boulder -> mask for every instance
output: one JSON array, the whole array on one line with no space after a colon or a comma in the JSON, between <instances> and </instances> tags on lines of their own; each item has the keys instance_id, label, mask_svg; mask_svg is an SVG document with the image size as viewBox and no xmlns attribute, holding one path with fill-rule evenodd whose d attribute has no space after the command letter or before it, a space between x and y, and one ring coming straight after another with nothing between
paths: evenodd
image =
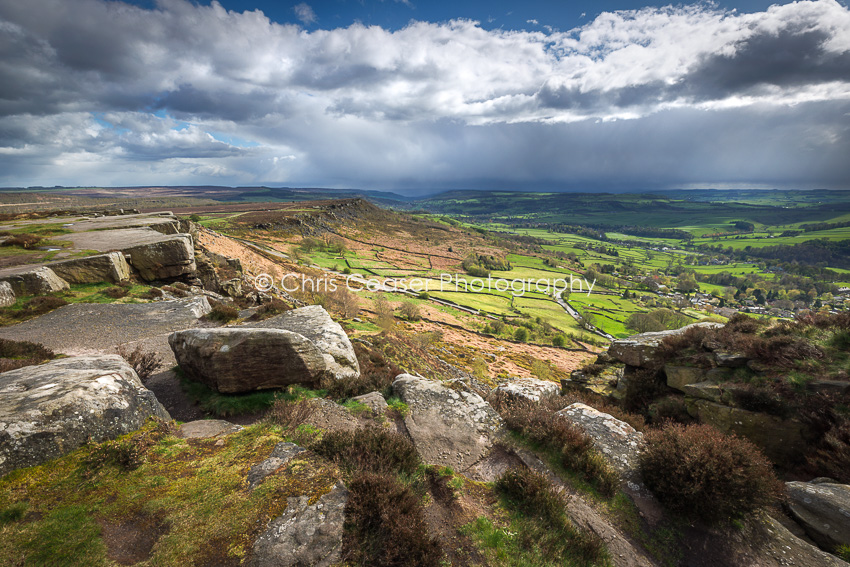
<instances>
[{"instance_id":1,"label":"boulder","mask_svg":"<svg viewBox=\"0 0 850 567\"><path fill-rule=\"evenodd\" d=\"M109 253L51 263L49 267L60 277L70 283L96 283L105 281L117 283L129 280L130 274L130 268L123 254L119 252L111 252Z\"/></svg>"},{"instance_id":2,"label":"boulder","mask_svg":"<svg viewBox=\"0 0 850 567\"><path fill-rule=\"evenodd\" d=\"M10 283L6 281L0 281L0 307L4 307L12 305L16 302L16 297L14 292Z\"/></svg>"},{"instance_id":3,"label":"boulder","mask_svg":"<svg viewBox=\"0 0 850 567\"><path fill-rule=\"evenodd\" d=\"M608 350L608 355L616 360L635 367L650 367L658 362L658 347L665 338L682 334L690 328L699 327L713 328L722 327L723 323L707 322L701 322L685 326L679 329L644 333L613 341Z\"/></svg>"},{"instance_id":4,"label":"boulder","mask_svg":"<svg viewBox=\"0 0 850 567\"><path fill-rule=\"evenodd\" d=\"M623 491L634 502L643 518L653 525L662 520L663 516L662 508L649 489L645 486L639 468L639 455L643 445L643 435L628 424L596 409L581 403L575 403L556 413L581 429L592 439L594 446L605 459L617 472L621 478Z\"/></svg>"},{"instance_id":5,"label":"boulder","mask_svg":"<svg viewBox=\"0 0 850 567\"><path fill-rule=\"evenodd\" d=\"M383 415L385 410L388 408L388 404L381 393L376 391L354 397L351 399L369 407L375 415Z\"/></svg>"},{"instance_id":6,"label":"boulder","mask_svg":"<svg viewBox=\"0 0 850 567\"><path fill-rule=\"evenodd\" d=\"M513 398L519 398L535 402L539 402L541 398L559 394L560 390L559 385L553 382L545 381L532 378L520 378L498 386L495 391Z\"/></svg>"},{"instance_id":7,"label":"boulder","mask_svg":"<svg viewBox=\"0 0 850 567\"><path fill-rule=\"evenodd\" d=\"M330 492L322 496L312 506L308 495L288 498L286 508L282 515L273 521L254 543L252 556L248 564L254 567L299 567L303 566L326 567L339 563L343 534L344 512L348 497L348 490L339 482Z\"/></svg>"},{"instance_id":8,"label":"boulder","mask_svg":"<svg viewBox=\"0 0 850 567\"><path fill-rule=\"evenodd\" d=\"M327 366L323 354L312 341L297 333L280 329L232 328L190 329L173 333L169 336L168 341L179 365L188 378L202 383L222 393L238 393L264 389L283 388L292 384L317 385L326 374Z\"/></svg>"},{"instance_id":9,"label":"boulder","mask_svg":"<svg viewBox=\"0 0 850 567\"><path fill-rule=\"evenodd\" d=\"M679 366L668 364L664 366L667 386L683 392L686 385L705 381L706 370L698 367L684 366Z\"/></svg>"},{"instance_id":10,"label":"boulder","mask_svg":"<svg viewBox=\"0 0 850 567\"><path fill-rule=\"evenodd\" d=\"M470 392L452 390L435 381L402 373L393 381L393 390L410 409L403 420L419 454L426 463L451 467L459 472L464 472L487 455L503 430L502 420L496 411L478 395Z\"/></svg>"},{"instance_id":11,"label":"boulder","mask_svg":"<svg viewBox=\"0 0 850 567\"><path fill-rule=\"evenodd\" d=\"M205 252L195 250L196 273L197 277L201 281L201 285L205 290L213 292L221 292L220 282L214 264Z\"/></svg>"},{"instance_id":12,"label":"boulder","mask_svg":"<svg viewBox=\"0 0 850 567\"><path fill-rule=\"evenodd\" d=\"M575 370L571 374L570 379L562 380L562 387L578 387L592 392L605 397L617 397L617 390L622 380L624 389L626 383L623 379L625 369L625 365L621 363L605 362L606 363L597 362L601 356L597 360L596 364L602 366L601 371L590 373L582 369Z\"/></svg>"},{"instance_id":13,"label":"boulder","mask_svg":"<svg viewBox=\"0 0 850 567\"><path fill-rule=\"evenodd\" d=\"M792 463L801 457L806 448L808 435L807 429L800 421L793 419L784 419L764 413L748 411L743 409L724 405L703 399L686 398L686 407L689 414L703 423L710 424L726 434L732 433L747 439L763 450L769 458L778 463Z\"/></svg>"},{"instance_id":14,"label":"boulder","mask_svg":"<svg viewBox=\"0 0 850 567\"><path fill-rule=\"evenodd\" d=\"M128 255L130 264L137 270L142 278L147 281L164 280L179 278L185 276L194 275L196 268L192 238L187 234L173 234L153 242L125 248L123 252Z\"/></svg>"},{"instance_id":15,"label":"boulder","mask_svg":"<svg viewBox=\"0 0 850 567\"><path fill-rule=\"evenodd\" d=\"M228 296L233 297L240 297L243 295L242 280L239 278L233 278L222 283L221 284L221 288L222 292Z\"/></svg>"},{"instance_id":16,"label":"boulder","mask_svg":"<svg viewBox=\"0 0 850 567\"><path fill-rule=\"evenodd\" d=\"M360 373L359 365L354 350L348 337L340 325L332 319L326 310L321 305L311 305L298 308L257 323L250 323L250 327L286 330L303 335L314 343L323 353L330 376L338 379L359 377Z\"/></svg>"},{"instance_id":17,"label":"boulder","mask_svg":"<svg viewBox=\"0 0 850 567\"><path fill-rule=\"evenodd\" d=\"M850 485L827 483L786 482L787 506L792 516L803 528L809 537L825 550L834 551L839 545L850 545Z\"/></svg>"},{"instance_id":18,"label":"boulder","mask_svg":"<svg viewBox=\"0 0 850 567\"><path fill-rule=\"evenodd\" d=\"M718 367L731 367L733 368L746 366L751 359L742 353L735 353L716 351L714 353L715 362Z\"/></svg>"},{"instance_id":19,"label":"boulder","mask_svg":"<svg viewBox=\"0 0 850 567\"><path fill-rule=\"evenodd\" d=\"M0 477L15 469L36 465L68 453L90 441L98 442L114 438L139 429L150 415L169 421L170 416L157 400L153 393L143 386L136 373L120 356L113 355L75 357L56 360L41 365L25 367L0 374Z\"/></svg>"},{"instance_id":20,"label":"boulder","mask_svg":"<svg viewBox=\"0 0 850 567\"><path fill-rule=\"evenodd\" d=\"M593 440L595 446L625 480L637 480L638 457L643 443L643 435L628 424L582 403L574 403L556 413L579 427Z\"/></svg>"},{"instance_id":21,"label":"boulder","mask_svg":"<svg viewBox=\"0 0 850 567\"><path fill-rule=\"evenodd\" d=\"M69 289L69 283L57 276L50 268L42 266L34 269L5 276L0 281L4 281L8 283L16 296L31 295L42 295Z\"/></svg>"}]
</instances>

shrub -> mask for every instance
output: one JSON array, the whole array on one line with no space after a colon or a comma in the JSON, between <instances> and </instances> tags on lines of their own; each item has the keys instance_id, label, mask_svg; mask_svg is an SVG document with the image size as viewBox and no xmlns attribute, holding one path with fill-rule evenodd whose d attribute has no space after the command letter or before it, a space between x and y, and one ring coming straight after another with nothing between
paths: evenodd
<instances>
[{"instance_id":1,"label":"shrub","mask_svg":"<svg viewBox=\"0 0 850 567\"><path fill-rule=\"evenodd\" d=\"M619 476L595 450L591 439L581 429L562 417L555 414L552 407L544 404L495 396L491 396L488 400L501 415L507 428L520 434L532 443L546 450L556 457L564 468L578 474L585 481L593 485L605 496L613 496L619 485Z\"/></svg>"},{"instance_id":2,"label":"shrub","mask_svg":"<svg viewBox=\"0 0 850 567\"><path fill-rule=\"evenodd\" d=\"M128 289L120 286L116 286L105 289L102 293L110 298L117 299L125 297L128 293Z\"/></svg>"},{"instance_id":3,"label":"shrub","mask_svg":"<svg viewBox=\"0 0 850 567\"><path fill-rule=\"evenodd\" d=\"M724 327L724 331L750 334L754 334L767 325L768 321L751 317L748 316L742 313L735 313L728 321Z\"/></svg>"},{"instance_id":4,"label":"shrub","mask_svg":"<svg viewBox=\"0 0 850 567\"><path fill-rule=\"evenodd\" d=\"M532 525L526 526L525 538L533 539L533 546L539 548L543 555L560 563L566 557L573 558L578 565L597 565L603 562L605 554L605 547L602 539L594 533L580 532L571 523L565 513L566 505L563 498L543 476L526 468L506 471L495 483L496 489L524 516L532 520Z\"/></svg>"},{"instance_id":5,"label":"shrub","mask_svg":"<svg viewBox=\"0 0 850 567\"><path fill-rule=\"evenodd\" d=\"M553 337L552 342L553 346L558 347L565 347L566 345L566 337L560 334Z\"/></svg>"},{"instance_id":6,"label":"shrub","mask_svg":"<svg viewBox=\"0 0 850 567\"><path fill-rule=\"evenodd\" d=\"M769 365L784 368L794 368L799 361L818 359L823 358L824 354L822 350L804 339L788 336L775 336L764 340L754 341L746 351L747 355Z\"/></svg>"},{"instance_id":7,"label":"shrub","mask_svg":"<svg viewBox=\"0 0 850 567\"><path fill-rule=\"evenodd\" d=\"M665 379L662 374L653 369L648 369L638 368L629 373L626 377L626 387L623 401L625 409L631 411L646 412L650 404L655 400L667 394L668 390Z\"/></svg>"},{"instance_id":8,"label":"shrub","mask_svg":"<svg viewBox=\"0 0 850 567\"><path fill-rule=\"evenodd\" d=\"M421 314L419 306L415 303L409 301L401 304L400 310L401 315L409 321L417 321L421 320Z\"/></svg>"},{"instance_id":9,"label":"shrub","mask_svg":"<svg viewBox=\"0 0 850 567\"><path fill-rule=\"evenodd\" d=\"M37 235L29 234L19 234L5 240L2 244L4 246L17 246L26 249L32 249L42 241L42 237Z\"/></svg>"},{"instance_id":10,"label":"shrub","mask_svg":"<svg viewBox=\"0 0 850 567\"><path fill-rule=\"evenodd\" d=\"M310 447L314 452L334 461L344 468L355 471L365 471L389 473L395 472L413 474L416 470L420 462L418 455L412 442L405 435L376 429L368 429L357 432L343 431L329 431Z\"/></svg>"},{"instance_id":11,"label":"shrub","mask_svg":"<svg viewBox=\"0 0 850 567\"><path fill-rule=\"evenodd\" d=\"M520 327L515 330L514 336L514 340L521 342L525 342L528 340L529 336L528 330L524 327Z\"/></svg>"},{"instance_id":12,"label":"shrub","mask_svg":"<svg viewBox=\"0 0 850 567\"><path fill-rule=\"evenodd\" d=\"M151 287L148 291L144 293L141 297L148 299L155 299L163 297L163 291L160 289L155 287Z\"/></svg>"},{"instance_id":13,"label":"shrub","mask_svg":"<svg viewBox=\"0 0 850 567\"><path fill-rule=\"evenodd\" d=\"M21 319L37 316L50 312L68 303L64 298L53 296L39 296L27 300L19 311L13 313L13 317Z\"/></svg>"},{"instance_id":14,"label":"shrub","mask_svg":"<svg viewBox=\"0 0 850 567\"><path fill-rule=\"evenodd\" d=\"M348 564L381 567L436 567L440 565L442 554L439 544L428 535L428 527L424 517L422 500L409 488L401 484L396 477L390 474L377 474L366 472L355 477L349 485L349 496L345 511L342 559Z\"/></svg>"},{"instance_id":15,"label":"shrub","mask_svg":"<svg viewBox=\"0 0 850 567\"><path fill-rule=\"evenodd\" d=\"M206 315L207 319L225 324L234 320L238 319L239 315L238 309L230 305L222 303L216 303L212 308L210 312Z\"/></svg>"},{"instance_id":16,"label":"shrub","mask_svg":"<svg viewBox=\"0 0 850 567\"><path fill-rule=\"evenodd\" d=\"M747 385L731 389L731 394L735 404L741 408L749 411L765 413L783 418L787 418L792 413L792 409L784 398L769 388Z\"/></svg>"},{"instance_id":17,"label":"shrub","mask_svg":"<svg viewBox=\"0 0 850 567\"><path fill-rule=\"evenodd\" d=\"M287 303L277 298L273 298L259 306L254 314L248 319L251 321L260 321L283 313L292 309Z\"/></svg>"},{"instance_id":18,"label":"shrub","mask_svg":"<svg viewBox=\"0 0 850 567\"><path fill-rule=\"evenodd\" d=\"M17 341L0 338L0 373L20 368L27 366L36 365L52 359L56 356L54 352L40 344L26 341Z\"/></svg>"},{"instance_id":19,"label":"shrub","mask_svg":"<svg viewBox=\"0 0 850 567\"><path fill-rule=\"evenodd\" d=\"M359 377L344 378L337 380L329 377L323 381L321 387L327 390L328 395L335 399L345 399L365 394L373 391L377 391L387 394L395 377L402 373L401 368L388 361L378 350L370 350L360 343L354 343L354 349L360 369Z\"/></svg>"},{"instance_id":20,"label":"shrub","mask_svg":"<svg viewBox=\"0 0 850 567\"><path fill-rule=\"evenodd\" d=\"M733 436L726 436L708 425L676 425L670 424L661 429L648 432L645 436L646 445L639 458L640 468L646 484L666 507L685 516L711 523L726 522L743 516L772 503L782 494L783 486L776 478L766 457L749 441Z\"/></svg>"},{"instance_id":21,"label":"shrub","mask_svg":"<svg viewBox=\"0 0 850 567\"><path fill-rule=\"evenodd\" d=\"M265 419L269 422L282 428L284 435L288 435L305 422L315 413L316 407L308 398L302 398L296 401L288 401L284 399L277 398L272 407L266 414Z\"/></svg>"},{"instance_id":22,"label":"shrub","mask_svg":"<svg viewBox=\"0 0 850 567\"><path fill-rule=\"evenodd\" d=\"M142 382L146 382L153 374L157 370L162 366L162 359L157 353L149 351L147 352L143 350L141 345L137 345L135 349L131 351L123 345L118 348L118 354L124 358L134 369Z\"/></svg>"}]
</instances>

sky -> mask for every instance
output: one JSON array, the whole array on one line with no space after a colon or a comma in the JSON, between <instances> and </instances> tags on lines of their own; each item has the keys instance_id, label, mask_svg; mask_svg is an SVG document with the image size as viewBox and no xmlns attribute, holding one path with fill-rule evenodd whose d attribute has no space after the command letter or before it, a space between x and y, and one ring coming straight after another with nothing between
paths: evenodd
<instances>
[{"instance_id":1,"label":"sky","mask_svg":"<svg viewBox=\"0 0 850 567\"><path fill-rule=\"evenodd\" d=\"M451 2L415 0L229 0L192 2L184 0L0 0L0 186L255 185L376 189L418 194L447 189L628 191L682 188L850 188L850 11L844 2L825 0L773 4L756 0L669 5L621 0Z\"/></svg>"}]
</instances>

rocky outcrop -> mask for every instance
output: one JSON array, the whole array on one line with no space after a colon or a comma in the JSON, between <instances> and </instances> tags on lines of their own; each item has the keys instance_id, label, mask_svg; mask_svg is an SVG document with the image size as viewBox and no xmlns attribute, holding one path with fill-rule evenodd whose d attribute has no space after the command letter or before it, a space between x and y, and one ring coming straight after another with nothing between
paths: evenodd
<instances>
[{"instance_id":1,"label":"rocky outcrop","mask_svg":"<svg viewBox=\"0 0 850 567\"><path fill-rule=\"evenodd\" d=\"M558 384L552 382L540 380L532 378L519 378L506 383L502 384L495 389L495 392L500 393L509 397L522 399L535 402L539 402L543 398L550 396L559 394L560 390Z\"/></svg>"},{"instance_id":2,"label":"rocky outcrop","mask_svg":"<svg viewBox=\"0 0 850 567\"><path fill-rule=\"evenodd\" d=\"M617 388L622 383L622 387L625 387L624 374L625 366L621 363L606 363L604 366L600 365L595 366L594 371L590 371L585 369L579 369L572 372L569 379L562 380L562 384L565 388L574 387L588 390L599 395L605 396L618 397ZM600 358L607 358L607 356Z\"/></svg>"},{"instance_id":3,"label":"rocky outcrop","mask_svg":"<svg viewBox=\"0 0 850 567\"><path fill-rule=\"evenodd\" d=\"M806 450L808 432L803 423L795 419L784 419L764 413L750 411L717 403L704 399L686 398L686 407L689 414L703 423L709 424L726 434L734 434L744 437L762 449L767 456L776 462L787 463L797 461Z\"/></svg>"},{"instance_id":4,"label":"rocky outcrop","mask_svg":"<svg viewBox=\"0 0 850 567\"><path fill-rule=\"evenodd\" d=\"M237 393L265 389L283 388L292 384L317 385L326 374L327 366L323 354L312 341L300 334L280 329L241 328L191 329L176 332L169 336L169 342L178 364L188 378L202 383L222 393Z\"/></svg>"},{"instance_id":5,"label":"rocky outcrop","mask_svg":"<svg viewBox=\"0 0 850 567\"><path fill-rule=\"evenodd\" d=\"M700 327L714 328L723 326L723 323L705 322L700 322L688 325L679 329L644 333L613 341L608 350L608 355L616 360L635 367L650 367L658 363L658 347L665 338L681 334L691 328Z\"/></svg>"},{"instance_id":6,"label":"rocky outcrop","mask_svg":"<svg viewBox=\"0 0 850 567\"><path fill-rule=\"evenodd\" d=\"M338 379L359 377L360 373L359 365L350 340L340 325L332 319L326 310L321 305L311 305L292 310L282 314L257 323L251 323L250 327L287 330L304 336L313 342L323 353L330 376Z\"/></svg>"},{"instance_id":7,"label":"rocky outcrop","mask_svg":"<svg viewBox=\"0 0 850 567\"><path fill-rule=\"evenodd\" d=\"M354 397L351 399L365 405L376 415L383 415L385 410L389 407L381 392L374 391L369 393Z\"/></svg>"},{"instance_id":8,"label":"rocky outcrop","mask_svg":"<svg viewBox=\"0 0 850 567\"><path fill-rule=\"evenodd\" d=\"M90 441L98 442L114 438L140 428L148 417L153 416L166 420L171 418L150 390L144 387L133 369L120 356L114 355L76 357L56 360L42 365L25 367L0 374L0 477L15 469L36 465L68 453Z\"/></svg>"},{"instance_id":9,"label":"rocky outcrop","mask_svg":"<svg viewBox=\"0 0 850 567\"><path fill-rule=\"evenodd\" d=\"M409 411L405 417L404 422L418 452L426 463L451 467L457 471L464 472L488 454L503 430L502 420L492 407L478 395L470 392L452 390L435 381L402 373L393 381L393 391L408 405Z\"/></svg>"},{"instance_id":10,"label":"rocky outcrop","mask_svg":"<svg viewBox=\"0 0 850 567\"><path fill-rule=\"evenodd\" d=\"M825 550L834 551L839 545L850 545L850 485L825 482L816 483L796 482L786 482L787 506L792 516L803 528L808 536Z\"/></svg>"},{"instance_id":11,"label":"rocky outcrop","mask_svg":"<svg viewBox=\"0 0 850 567\"><path fill-rule=\"evenodd\" d=\"M117 283L129 280L130 274L130 268L123 254L119 252L111 252L109 253L51 263L49 267L60 277L70 283L96 283L105 281Z\"/></svg>"},{"instance_id":12,"label":"rocky outcrop","mask_svg":"<svg viewBox=\"0 0 850 567\"><path fill-rule=\"evenodd\" d=\"M12 305L16 302L16 297L12 287L10 283L6 281L0 281L0 307L4 307Z\"/></svg>"},{"instance_id":13,"label":"rocky outcrop","mask_svg":"<svg viewBox=\"0 0 850 567\"><path fill-rule=\"evenodd\" d=\"M33 295L41 295L66 290L70 288L69 283L59 277L49 268L42 266L37 268L5 276L0 281L4 281L8 283L16 296Z\"/></svg>"},{"instance_id":14,"label":"rocky outcrop","mask_svg":"<svg viewBox=\"0 0 850 567\"><path fill-rule=\"evenodd\" d=\"M249 563L252 567L299 567L303 566L326 567L339 563L343 534L344 512L348 497L348 490L340 483L311 505L309 496L290 497L287 501L287 507L281 516L274 520L254 543L252 557Z\"/></svg>"},{"instance_id":15,"label":"rocky outcrop","mask_svg":"<svg viewBox=\"0 0 850 567\"><path fill-rule=\"evenodd\" d=\"M664 368L667 386L677 390L682 391L685 386L705 381L706 377L706 369L690 366L681 366L666 364Z\"/></svg>"},{"instance_id":16,"label":"rocky outcrop","mask_svg":"<svg viewBox=\"0 0 850 567\"><path fill-rule=\"evenodd\" d=\"M192 238L187 234L175 234L158 239L154 242L129 247L122 250L129 256L129 262L139 273L144 280L149 281L174 279L194 275L196 271L196 266Z\"/></svg>"}]
</instances>

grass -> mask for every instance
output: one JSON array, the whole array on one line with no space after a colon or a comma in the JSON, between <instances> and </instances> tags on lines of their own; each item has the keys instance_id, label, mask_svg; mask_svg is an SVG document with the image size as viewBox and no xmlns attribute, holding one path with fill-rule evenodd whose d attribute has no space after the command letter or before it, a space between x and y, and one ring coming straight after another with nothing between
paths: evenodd
<instances>
[{"instance_id":1,"label":"grass","mask_svg":"<svg viewBox=\"0 0 850 567\"><path fill-rule=\"evenodd\" d=\"M214 439L190 442L174 437L163 427L150 421L142 430L124 437L124 441L148 438L141 466L130 472L106 463L101 469L86 471L83 465L98 445L86 446L62 458L37 467L16 471L0 479L0 520L3 536L0 540L0 565L114 566L109 556L109 541L104 539L106 528L113 525L139 529L159 535L157 544L150 549L149 564L168 566L237 562L244 557L259 529L284 510L288 496L307 494L313 501L330 490L339 478L336 469L308 455L297 458L283 471L266 479L255 491L246 491L245 477L251 466L265 458L282 438L275 428L266 424L254 425L228 437L225 444L216 446ZM119 551L124 542L119 540L111 551Z\"/></svg>"}]
</instances>

